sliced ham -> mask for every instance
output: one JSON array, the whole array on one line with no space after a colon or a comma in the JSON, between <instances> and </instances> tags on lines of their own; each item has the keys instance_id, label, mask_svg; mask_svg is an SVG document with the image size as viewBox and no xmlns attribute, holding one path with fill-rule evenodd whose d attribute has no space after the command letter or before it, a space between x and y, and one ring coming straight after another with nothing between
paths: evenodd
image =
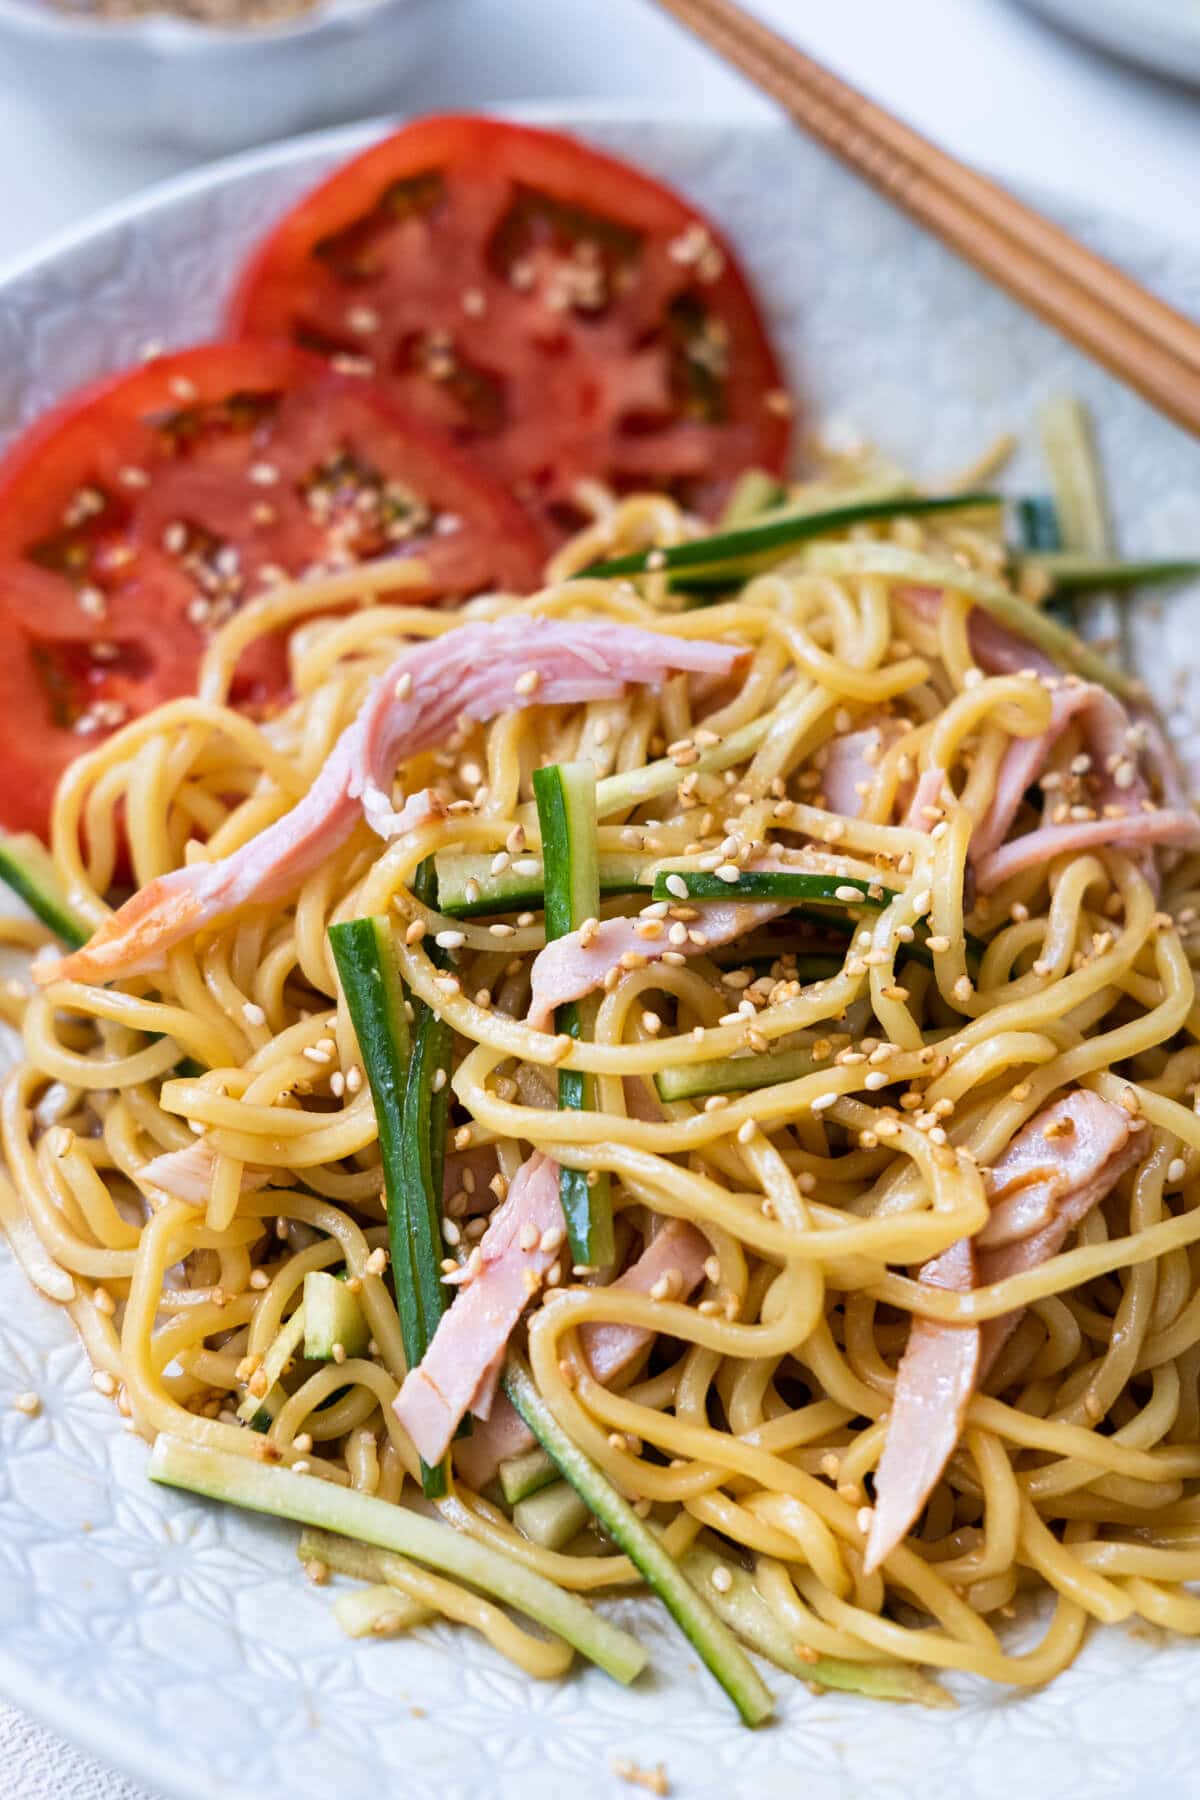
<instances>
[{"instance_id":1,"label":"sliced ham","mask_svg":"<svg viewBox=\"0 0 1200 1800\"><path fill-rule=\"evenodd\" d=\"M488 1420L476 1424L470 1436L455 1442L453 1452L455 1467L460 1478L477 1493L496 1477L500 1464L533 1448L536 1440L503 1392L497 1392Z\"/></svg>"},{"instance_id":2,"label":"sliced ham","mask_svg":"<svg viewBox=\"0 0 1200 1800\"><path fill-rule=\"evenodd\" d=\"M977 605L968 614L968 642L974 662L988 674L1014 674L1028 669L1044 675L1061 678L1064 671L1031 642L998 622ZM905 605L927 623L936 625L945 596L940 588L906 587L898 590L898 596Z\"/></svg>"},{"instance_id":3,"label":"sliced ham","mask_svg":"<svg viewBox=\"0 0 1200 1800\"><path fill-rule=\"evenodd\" d=\"M855 731L832 738L826 747L821 782L827 809L852 818L861 816L867 789L875 780L881 755L909 729L902 720L884 717Z\"/></svg>"},{"instance_id":4,"label":"sliced ham","mask_svg":"<svg viewBox=\"0 0 1200 1800\"><path fill-rule=\"evenodd\" d=\"M466 1278L440 1323L420 1365L408 1373L393 1406L424 1462L435 1465L444 1455L463 1417L476 1406L489 1413L508 1340L524 1309L560 1253L565 1237L559 1191L559 1164L537 1152L518 1169L505 1199L480 1242L478 1272Z\"/></svg>"},{"instance_id":5,"label":"sliced ham","mask_svg":"<svg viewBox=\"0 0 1200 1800\"><path fill-rule=\"evenodd\" d=\"M179 1150L162 1153L145 1164L138 1173L138 1181L195 1206L206 1206L209 1200L216 1161L216 1155L202 1138ZM269 1172L243 1168L240 1190L244 1193L259 1191L268 1184Z\"/></svg>"},{"instance_id":6,"label":"sliced ham","mask_svg":"<svg viewBox=\"0 0 1200 1800\"><path fill-rule=\"evenodd\" d=\"M531 1449L536 1441L503 1392L498 1392L486 1422L477 1425L470 1437L454 1443L455 1466L461 1478L478 1492L496 1477L500 1464ZM681 1283L675 1298L690 1295L704 1278L704 1263L710 1250L704 1237L686 1222L672 1220L666 1223L632 1266L613 1284L617 1289L645 1293L670 1269L678 1270ZM595 1324L584 1326L581 1335L594 1376L604 1383L626 1370L644 1348L651 1334L631 1325Z\"/></svg>"},{"instance_id":7,"label":"sliced ham","mask_svg":"<svg viewBox=\"0 0 1200 1800\"><path fill-rule=\"evenodd\" d=\"M920 1271L920 1281L962 1293L1041 1265L1057 1253L1067 1237L1142 1153L1128 1113L1087 1090L1075 1089L1042 1111L1022 1129L987 1175L992 1211L976 1241L961 1240ZM866 1552L866 1569L876 1568L904 1537L924 1507L960 1437L969 1401L1023 1315L1020 1309L977 1327L952 1325L916 1317L899 1367L884 1447L875 1479L876 1497Z\"/></svg>"},{"instance_id":8,"label":"sliced ham","mask_svg":"<svg viewBox=\"0 0 1200 1800\"><path fill-rule=\"evenodd\" d=\"M656 938L646 938L637 931L638 919L624 917L608 919L592 929L585 946L578 932L569 933L547 944L535 958L531 975L531 999L527 1022L537 1030L550 1030L557 1006L580 999L603 987L607 977L622 965L623 957L641 957L633 967L658 960L669 951L692 957L735 941L767 921L791 910L795 902L713 902L699 902L700 917L690 928L688 941L678 944L671 942L666 931ZM692 931L703 939L693 942Z\"/></svg>"},{"instance_id":9,"label":"sliced ham","mask_svg":"<svg viewBox=\"0 0 1200 1800\"><path fill-rule=\"evenodd\" d=\"M1116 848L1131 852L1151 847L1196 848L1200 843L1200 815L1164 810L1137 814L1118 820L1103 818L1040 827L1001 846L979 863L975 870L978 891L988 893L1012 877L1064 855L1077 855L1094 849Z\"/></svg>"},{"instance_id":10,"label":"sliced ham","mask_svg":"<svg viewBox=\"0 0 1200 1800\"><path fill-rule=\"evenodd\" d=\"M608 622L574 622L518 615L501 621L470 623L412 648L371 688L355 720L344 730L311 790L290 812L226 858L173 871L147 884L109 919L82 950L34 971L41 982L65 978L96 982L161 967L168 949L241 906L281 898L339 848L362 816L388 836L428 817L429 798L419 801L420 812L394 811L390 796L397 763L446 741L461 718L484 721L505 711L533 704L557 705L620 697L630 683L660 685L674 671L726 677L744 653L735 646L658 634Z\"/></svg>"},{"instance_id":11,"label":"sliced ham","mask_svg":"<svg viewBox=\"0 0 1200 1800\"><path fill-rule=\"evenodd\" d=\"M663 1225L636 1260L611 1286L613 1291L647 1295L664 1277L670 1281L672 1300L686 1299L702 1283L709 1244L699 1231L686 1222L672 1219ZM595 1379L606 1383L624 1371L644 1349L654 1335L651 1331L623 1324L598 1322L583 1325L580 1336Z\"/></svg>"},{"instance_id":12,"label":"sliced ham","mask_svg":"<svg viewBox=\"0 0 1200 1800\"><path fill-rule=\"evenodd\" d=\"M866 1569L873 1570L906 1535L936 1485L958 1441L966 1409L975 1388L980 1358L980 1333L977 1327L953 1327L917 1316L914 1320L898 1373L884 1447L875 1478L876 1497L866 1551ZM963 1239L922 1267L919 1278L923 1284L965 1294L974 1286L974 1257L970 1241Z\"/></svg>"},{"instance_id":13,"label":"sliced ham","mask_svg":"<svg viewBox=\"0 0 1200 1800\"><path fill-rule=\"evenodd\" d=\"M902 822L908 829L930 833L939 816L932 810L943 805L948 785L945 770L938 765L922 772L916 783Z\"/></svg>"}]
</instances>

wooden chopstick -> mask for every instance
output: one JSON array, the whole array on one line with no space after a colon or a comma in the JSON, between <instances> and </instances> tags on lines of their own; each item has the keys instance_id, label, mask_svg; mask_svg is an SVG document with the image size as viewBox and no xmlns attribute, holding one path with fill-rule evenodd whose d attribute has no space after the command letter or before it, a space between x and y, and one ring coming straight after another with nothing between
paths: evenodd
<instances>
[{"instance_id":1,"label":"wooden chopstick","mask_svg":"<svg viewBox=\"0 0 1200 1800\"><path fill-rule=\"evenodd\" d=\"M729 0L658 0L660 4L781 104L799 124L896 204L1186 429L1200 434L1200 327L1011 195L936 147Z\"/></svg>"}]
</instances>

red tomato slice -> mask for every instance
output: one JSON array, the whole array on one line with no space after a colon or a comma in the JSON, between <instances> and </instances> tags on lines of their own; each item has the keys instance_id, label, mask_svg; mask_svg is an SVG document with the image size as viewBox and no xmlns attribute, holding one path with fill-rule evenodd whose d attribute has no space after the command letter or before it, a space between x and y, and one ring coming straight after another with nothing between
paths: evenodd
<instances>
[{"instance_id":1,"label":"red tomato slice","mask_svg":"<svg viewBox=\"0 0 1200 1800\"><path fill-rule=\"evenodd\" d=\"M673 492L700 511L713 511L746 466L782 471L789 447L789 402L755 300L727 242L683 200L642 173L558 134L472 116L420 120L343 167L284 218L250 261L233 304L230 324L240 334L286 340L372 374L412 415L450 434L557 531L578 522L577 483L597 477L619 491L651 487Z\"/></svg>"},{"instance_id":2,"label":"red tomato slice","mask_svg":"<svg viewBox=\"0 0 1200 1800\"><path fill-rule=\"evenodd\" d=\"M412 428L366 382L285 346L244 343L205 347L158 359L79 394L31 429L0 463L0 820L8 827L44 830L55 782L68 761L109 729L192 687L205 640L241 603L282 580L393 555L418 555L430 566L431 586L420 597L462 597L493 586L528 591L539 580L542 546L525 516L506 493L422 430ZM277 703L287 678L283 642L267 639L242 660L237 699L255 709Z\"/></svg>"}]
</instances>

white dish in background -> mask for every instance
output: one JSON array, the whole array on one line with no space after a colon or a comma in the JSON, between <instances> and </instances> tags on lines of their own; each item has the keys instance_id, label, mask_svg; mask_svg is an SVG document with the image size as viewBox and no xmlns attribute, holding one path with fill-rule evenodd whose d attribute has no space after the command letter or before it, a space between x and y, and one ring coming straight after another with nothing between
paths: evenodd
<instances>
[{"instance_id":1,"label":"white dish in background","mask_svg":"<svg viewBox=\"0 0 1200 1800\"><path fill-rule=\"evenodd\" d=\"M1025 4L1080 36L1173 80L1200 84L1200 5L1197 0L1023 0Z\"/></svg>"},{"instance_id":2,"label":"white dish in background","mask_svg":"<svg viewBox=\"0 0 1200 1800\"><path fill-rule=\"evenodd\" d=\"M210 156L394 106L414 90L408 85L429 59L445 0L316 0L309 10L274 25L225 29L167 13L149 13L125 20L97 19L57 7L54 0L0 0L0 64L23 93L44 99L59 116L104 135L182 148L201 156Z\"/></svg>"},{"instance_id":3,"label":"white dish in background","mask_svg":"<svg viewBox=\"0 0 1200 1800\"><path fill-rule=\"evenodd\" d=\"M17 1703L164 1794L195 1800L286 1794L293 1800L469 1800L618 1800L611 1758L666 1764L676 1800L909 1799L918 1780L923 1800L1005 1800L1014 1791L1066 1800L1104 1800L1200 1790L1200 1745L1192 1725L1200 1695L1200 1649L1139 1626L1095 1629L1078 1664L1044 1692L1021 1693L953 1680L959 1712L933 1713L808 1691L775 1672L780 1721L757 1734L745 1731L655 1600L606 1603L648 1643L655 1673L627 1692L593 1669L552 1685L530 1683L477 1639L446 1625L390 1644L347 1642L333 1620L329 1593L306 1586L295 1560L296 1529L148 1485L145 1448L94 1390L68 1319L29 1290L0 1241L0 1687ZM727 227L745 255L813 420L859 427L930 480L967 462L999 432L1025 428L1041 399L1066 388L1093 403L1127 546L1159 555L1200 544L1200 448L985 284L794 133L663 119L604 109L550 117L674 182ZM212 330L239 256L283 206L380 128L358 128L264 151L176 182L68 237L0 279L0 434L14 429L82 379L133 359L151 337L178 346ZM1054 205L1064 222L1186 310L1200 311L1200 256L1112 217ZM1195 642L1195 589L1144 613L1134 628L1143 667L1167 700ZM9 1402L27 1388L44 1397L44 1415L28 1421ZM1037 463L1026 450L1013 479L1036 484Z\"/></svg>"}]
</instances>

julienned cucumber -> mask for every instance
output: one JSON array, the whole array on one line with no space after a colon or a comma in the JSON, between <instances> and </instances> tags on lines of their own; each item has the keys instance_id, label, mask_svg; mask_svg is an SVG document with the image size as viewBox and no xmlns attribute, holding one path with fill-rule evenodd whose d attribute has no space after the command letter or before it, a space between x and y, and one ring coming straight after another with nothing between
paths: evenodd
<instances>
[{"instance_id":1,"label":"julienned cucumber","mask_svg":"<svg viewBox=\"0 0 1200 1800\"><path fill-rule=\"evenodd\" d=\"M748 1725L761 1724L773 1711L773 1698L733 1635L689 1581L656 1536L590 1459L567 1436L536 1388L528 1368L511 1352L502 1378L509 1399L583 1501L663 1601L706 1665L725 1689Z\"/></svg>"},{"instance_id":2,"label":"julienned cucumber","mask_svg":"<svg viewBox=\"0 0 1200 1800\"><path fill-rule=\"evenodd\" d=\"M499 913L526 910L540 911L544 903L544 885L540 864L535 874L517 873L510 867L493 875L491 855L445 851L436 855L437 911L458 918L484 917ZM641 876L647 859L608 853L598 857L599 894L601 898L631 893L650 886Z\"/></svg>"},{"instance_id":3,"label":"julienned cucumber","mask_svg":"<svg viewBox=\"0 0 1200 1800\"><path fill-rule=\"evenodd\" d=\"M266 1385L261 1395L248 1392L237 1409L239 1419L257 1429L256 1419L260 1409L265 1410L269 1420L273 1415L272 1407L267 1403L289 1362L300 1352L305 1332L304 1308L302 1303L282 1325L267 1349L260 1366Z\"/></svg>"},{"instance_id":4,"label":"julienned cucumber","mask_svg":"<svg viewBox=\"0 0 1200 1800\"><path fill-rule=\"evenodd\" d=\"M499 1483L504 1500L511 1507L558 1479L558 1468L545 1450L538 1447L501 1462L498 1472Z\"/></svg>"},{"instance_id":5,"label":"julienned cucumber","mask_svg":"<svg viewBox=\"0 0 1200 1800\"><path fill-rule=\"evenodd\" d=\"M756 466L743 471L737 480L719 520L720 529L727 532L744 525L787 500L787 489L776 477Z\"/></svg>"},{"instance_id":6,"label":"julienned cucumber","mask_svg":"<svg viewBox=\"0 0 1200 1800\"><path fill-rule=\"evenodd\" d=\"M705 900L785 900L844 909L850 905L879 910L896 898L896 890L858 878L797 871L748 870L739 872L736 880L726 881L716 873L696 870L659 872L656 876L653 891L654 901L689 898ZM686 889L686 896L678 894L679 883Z\"/></svg>"},{"instance_id":7,"label":"julienned cucumber","mask_svg":"<svg viewBox=\"0 0 1200 1800\"><path fill-rule=\"evenodd\" d=\"M899 517L1002 506L1002 498L989 492L944 496L903 496L861 501L812 513L788 512L663 549L635 553L594 565L579 572L581 577L611 578L666 571L673 574L712 573L727 565L754 565L785 554L791 546L809 539L837 534L857 524Z\"/></svg>"},{"instance_id":8,"label":"julienned cucumber","mask_svg":"<svg viewBox=\"0 0 1200 1800\"><path fill-rule=\"evenodd\" d=\"M790 1051L755 1053L677 1065L659 1072L653 1077L661 1101L669 1103L716 1093L747 1091L799 1079L828 1064L817 1064L808 1050L798 1049Z\"/></svg>"},{"instance_id":9,"label":"julienned cucumber","mask_svg":"<svg viewBox=\"0 0 1200 1800\"><path fill-rule=\"evenodd\" d=\"M503 1555L444 1524L378 1498L307 1475L162 1434L155 1443L148 1468L152 1480L250 1510L292 1520L365 1541L448 1574L517 1608L569 1643L620 1682L630 1683L646 1664L646 1653L636 1640L595 1613L578 1598Z\"/></svg>"},{"instance_id":10,"label":"julienned cucumber","mask_svg":"<svg viewBox=\"0 0 1200 1800\"><path fill-rule=\"evenodd\" d=\"M89 927L74 913L64 893L50 853L33 833L0 835L0 879L21 898L39 920L49 928L70 949L79 949L91 935Z\"/></svg>"},{"instance_id":11,"label":"julienned cucumber","mask_svg":"<svg viewBox=\"0 0 1200 1800\"><path fill-rule=\"evenodd\" d=\"M344 1280L322 1270L310 1270L304 1276L304 1356L312 1360L342 1360L337 1354L339 1346L345 1357L360 1357L366 1352L370 1336L370 1328L355 1295L349 1291Z\"/></svg>"},{"instance_id":12,"label":"julienned cucumber","mask_svg":"<svg viewBox=\"0 0 1200 1800\"><path fill-rule=\"evenodd\" d=\"M1035 568L1046 576L1057 592L1099 589L1123 589L1190 580L1200 576L1200 559L1124 560L1111 556L1063 550L1059 551L1040 551L1018 558L1020 566Z\"/></svg>"},{"instance_id":13,"label":"julienned cucumber","mask_svg":"<svg viewBox=\"0 0 1200 1800\"><path fill-rule=\"evenodd\" d=\"M519 1502L513 1508L513 1521L519 1531L531 1541L546 1549L559 1550L576 1536L590 1518L590 1509L567 1481L557 1480Z\"/></svg>"},{"instance_id":14,"label":"julienned cucumber","mask_svg":"<svg viewBox=\"0 0 1200 1800\"><path fill-rule=\"evenodd\" d=\"M599 913L599 866L596 819L596 780L593 764L583 762L543 767L534 771L533 784L543 848L545 929L547 942L570 934ZM611 1183L607 1172L560 1169L560 1196L574 1262L597 1267L611 1261L614 1253ZM595 1077L582 1071L560 1070L558 1081L559 1107L566 1110L594 1110L597 1103ZM596 1010L594 1000L560 1006L556 1014L556 1029L578 1039L590 1035Z\"/></svg>"},{"instance_id":15,"label":"julienned cucumber","mask_svg":"<svg viewBox=\"0 0 1200 1800\"><path fill-rule=\"evenodd\" d=\"M798 1655L791 1635L767 1605L748 1572L699 1541L682 1557L682 1569L710 1598L715 1612L752 1648L800 1680L869 1697L943 1708L954 1706L953 1699L944 1688L918 1670L901 1664L863 1663L818 1655L812 1661Z\"/></svg>"}]
</instances>

